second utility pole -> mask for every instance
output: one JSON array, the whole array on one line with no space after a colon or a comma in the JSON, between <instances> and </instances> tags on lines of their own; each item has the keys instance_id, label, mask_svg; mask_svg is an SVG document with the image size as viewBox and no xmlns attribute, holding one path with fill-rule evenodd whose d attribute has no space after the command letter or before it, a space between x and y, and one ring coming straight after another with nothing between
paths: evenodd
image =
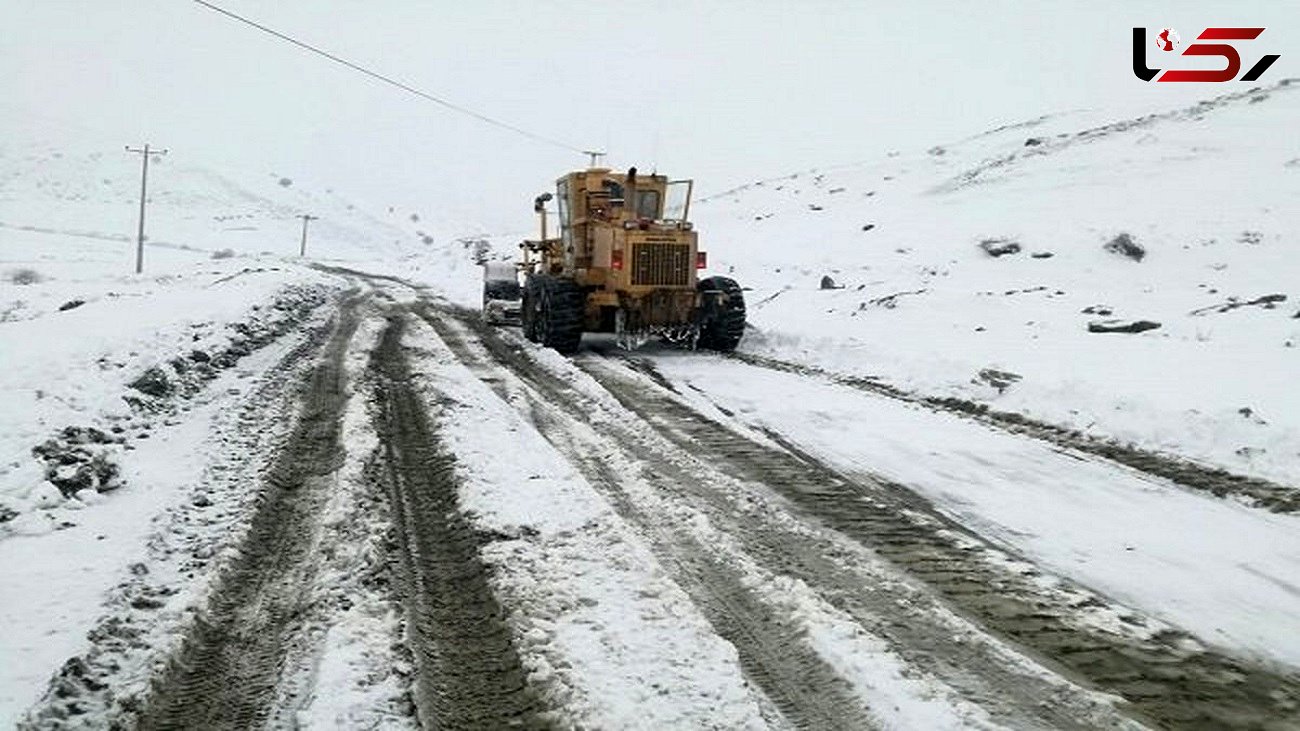
<instances>
[{"instance_id":1,"label":"second utility pole","mask_svg":"<svg viewBox=\"0 0 1300 731\"><path fill-rule=\"evenodd\" d=\"M149 145L145 144L143 148L133 148L126 146L126 151L142 155L142 175L140 205L139 226L137 240L136 265L135 270L137 274L142 273L143 263L143 251L147 189L147 177L148 165L151 155L166 155L169 150L151 150Z\"/></svg>"},{"instance_id":2,"label":"second utility pole","mask_svg":"<svg viewBox=\"0 0 1300 731\"><path fill-rule=\"evenodd\" d=\"M303 227L300 248L300 257L305 257L307 240L308 223L312 220L318 220L318 217L307 214L301 214L296 217L303 219Z\"/></svg>"}]
</instances>

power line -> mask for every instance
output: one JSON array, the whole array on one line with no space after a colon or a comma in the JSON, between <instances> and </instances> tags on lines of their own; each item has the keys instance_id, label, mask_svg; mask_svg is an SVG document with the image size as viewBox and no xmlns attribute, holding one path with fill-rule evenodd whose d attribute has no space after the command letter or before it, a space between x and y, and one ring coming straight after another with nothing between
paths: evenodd
<instances>
[{"instance_id":1,"label":"power line","mask_svg":"<svg viewBox=\"0 0 1300 731\"><path fill-rule=\"evenodd\" d=\"M205 0L193 0L193 2L287 42L375 79L454 111L486 123L521 135L539 142L559 147L574 152L583 153L580 148L529 131L445 100L357 64L223 8Z\"/></svg>"}]
</instances>

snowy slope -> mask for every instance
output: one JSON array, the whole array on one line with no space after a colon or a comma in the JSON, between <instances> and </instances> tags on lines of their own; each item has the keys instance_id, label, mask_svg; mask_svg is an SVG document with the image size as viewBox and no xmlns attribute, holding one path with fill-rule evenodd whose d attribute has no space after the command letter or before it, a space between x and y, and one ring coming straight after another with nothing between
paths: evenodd
<instances>
[{"instance_id":1,"label":"snowy slope","mask_svg":"<svg viewBox=\"0 0 1300 731\"><path fill-rule=\"evenodd\" d=\"M320 263L414 277L469 300L476 299L479 279L473 260L477 240L451 239L443 231L465 229L417 212L392 208L372 214L331 189L311 190L286 175L233 170L230 177L199 166L179 164L185 151L176 151L151 165L144 275L133 274L139 194L139 158L120 149L106 152L75 136L62 138L58 130L37 130L0 142L0 361L6 372L0 387L0 514L0 532L48 531L53 517L8 521L38 505L55 506L61 499L43 479L44 465L30 451L65 427L117 428L117 435L141 431L140 412L124 399L137 394L129 385L156 365L171 373L170 360L217 355L234 345L237 357L250 337L269 337L301 324L305 311L331 297L340 280L309 266ZM302 212L320 217L311 223L308 259L297 258Z\"/></svg>"},{"instance_id":2,"label":"snowy slope","mask_svg":"<svg viewBox=\"0 0 1300 731\"><path fill-rule=\"evenodd\" d=\"M747 285L751 331L741 348L854 374L879 376L890 384L929 395L958 397L1283 482L1300 474L1300 392L1292 383L1300 368L1300 262L1300 138L1284 133L1300 118L1300 85L1290 80L1143 117L1116 121L1092 112L1047 116L923 151L890 154L886 159L766 180L704 199L694 213L715 267ZM1137 334L1088 332L1090 323L1153 321L1161 327ZM1124 233L1146 252L1139 261L1105 248ZM984 241L1017 243L1019 252L993 257L979 246ZM824 274L837 288L820 290Z\"/></svg>"},{"instance_id":3,"label":"snowy slope","mask_svg":"<svg viewBox=\"0 0 1300 731\"><path fill-rule=\"evenodd\" d=\"M331 187L316 190L296 181L291 173L234 169L220 172L186 160L187 150L174 150L150 164L146 273L167 272L168 250L188 251L205 256L227 249L238 255L296 256L299 247L302 213L317 216L310 229L309 255L314 259L395 260L428 254L442 232L463 225L433 219L429 213L391 208L378 215L342 196ZM55 259L60 244L76 247L77 257L58 256L59 260L82 259L82 263L117 264L103 267L103 273L132 272L140 186L140 158L119 148L107 151L55 133L37 134L37 141L7 140L0 144L0 229L15 248L6 252L6 266L24 262L24 252L31 261Z\"/></svg>"}]
</instances>

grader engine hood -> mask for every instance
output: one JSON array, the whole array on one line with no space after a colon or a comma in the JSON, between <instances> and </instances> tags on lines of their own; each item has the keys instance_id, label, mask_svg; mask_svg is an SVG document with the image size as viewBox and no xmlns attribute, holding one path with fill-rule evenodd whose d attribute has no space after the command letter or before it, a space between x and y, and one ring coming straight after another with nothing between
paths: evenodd
<instances>
[{"instance_id":1,"label":"grader engine hood","mask_svg":"<svg viewBox=\"0 0 1300 731\"><path fill-rule=\"evenodd\" d=\"M683 287L692 285L691 279L694 272L694 265L690 244L672 240L662 241L648 240L632 243L631 276L633 286L645 285L656 286Z\"/></svg>"},{"instance_id":2,"label":"grader engine hood","mask_svg":"<svg viewBox=\"0 0 1300 731\"><path fill-rule=\"evenodd\" d=\"M694 287L696 241L693 233L683 234L679 233L659 234L644 232L628 232L620 254L632 286L677 287Z\"/></svg>"}]
</instances>

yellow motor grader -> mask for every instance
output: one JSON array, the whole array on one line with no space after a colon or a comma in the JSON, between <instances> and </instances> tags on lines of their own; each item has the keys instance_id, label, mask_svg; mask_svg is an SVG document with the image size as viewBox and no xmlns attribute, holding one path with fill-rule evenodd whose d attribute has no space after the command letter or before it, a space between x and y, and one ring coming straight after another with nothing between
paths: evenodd
<instances>
[{"instance_id":1,"label":"yellow motor grader","mask_svg":"<svg viewBox=\"0 0 1300 731\"><path fill-rule=\"evenodd\" d=\"M697 235L688 217L693 180L671 180L661 175L638 175L635 167L622 174L595 166L559 177L554 195L547 193L537 197L533 205L541 220L541 238L522 242L524 277L521 323L526 338L566 354L577 351L583 332L616 333L623 347L636 347L655 335L690 346L731 352L739 343L745 327L745 306L740 286L730 278L717 276L700 278L697 273L707 267L707 255L699 249ZM548 238L547 202L557 202L559 237Z\"/></svg>"}]
</instances>

